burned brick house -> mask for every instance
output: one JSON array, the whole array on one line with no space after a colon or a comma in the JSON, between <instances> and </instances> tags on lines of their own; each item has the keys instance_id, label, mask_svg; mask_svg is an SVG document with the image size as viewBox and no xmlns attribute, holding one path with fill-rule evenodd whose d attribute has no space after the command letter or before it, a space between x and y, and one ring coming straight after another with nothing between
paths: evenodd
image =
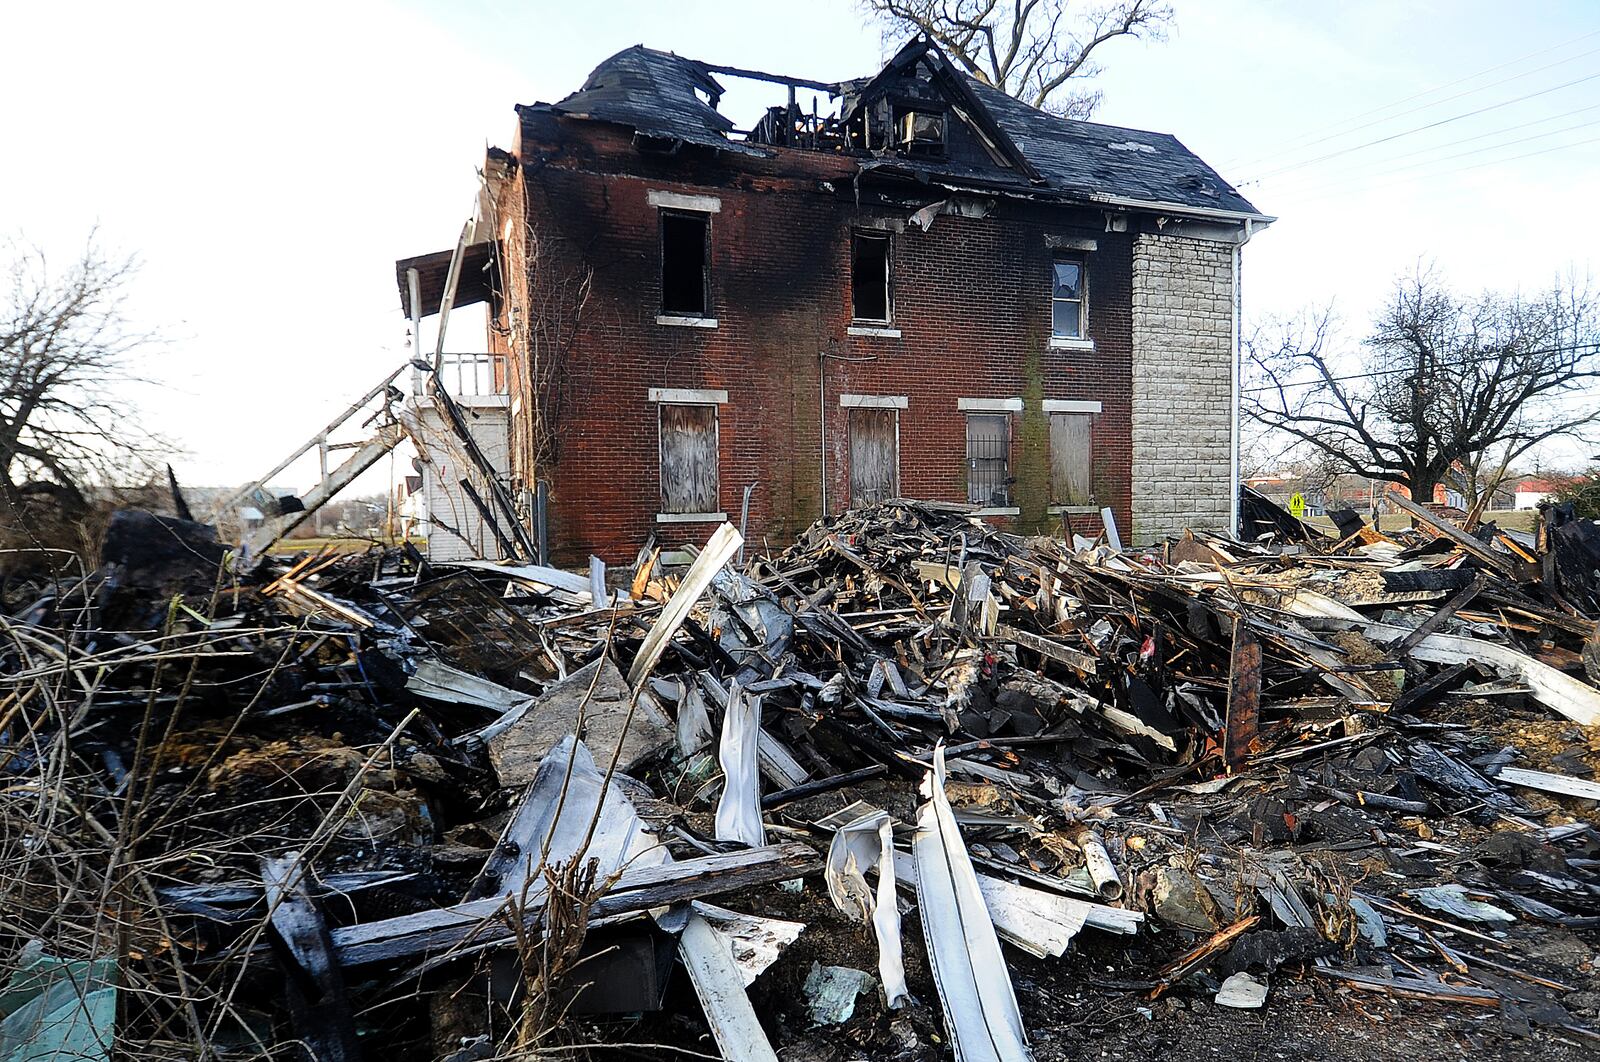
<instances>
[{"instance_id":1,"label":"burned brick house","mask_svg":"<svg viewBox=\"0 0 1600 1062\"><path fill-rule=\"evenodd\" d=\"M520 105L513 148L489 150L476 230L457 252L398 262L412 273L411 312L439 297L453 256L457 303L489 302L489 348L508 397L511 487L525 496L538 480L549 484L550 539L557 559L628 560L653 531L665 542L698 541L748 502L749 538L781 542L822 513L894 496L963 502L1022 531L1059 527L1063 510L1088 527L1109 507L1125 539L1144 542L1184 527L1224 529L1234 517L1239 249L1269 219L1172 136L1065 119L1029 107L962 74L935 46L917 39L873 77L832 85L721 67L634 46L600 63L580 90L556 104ZM750 77L789 97L742 132L718 110L723 78ZM824 91L835 104L829 115L796 104L796 91Z\"/></svg>"}]
</instances>

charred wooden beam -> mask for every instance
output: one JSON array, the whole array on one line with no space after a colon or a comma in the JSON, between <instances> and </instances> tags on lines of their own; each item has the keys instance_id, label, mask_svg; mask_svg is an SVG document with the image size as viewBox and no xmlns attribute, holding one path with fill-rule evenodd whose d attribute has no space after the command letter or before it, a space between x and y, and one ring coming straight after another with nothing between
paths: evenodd
<instances>
[{"instance_id":1,"label":"charred wooden beam","mask_svg":"<svg viewBox=\"0 0 1600 1062\"><path fill-rule=\"evenodd\" d=\"M789 843L628 870L589 906L590 921L800 877L821 867L815 851L803 844ZM543 920L543 907L530 905L515 916L507 899L498 897L466 902L452 907L336 929L332 934L334 953L344 966L412 959L425 954L433 957L462 946L478 947L512 941L516 935L512 923L519 917L525 928L537 929Z\"/></svg>"},{"instance_id":2,"label":"charred wooden beam","mask_svg":"<svg viewBox=\"0 0 1600 1062\"><path fill-rule=\"evenodd\" d=\"M1218 955L1227 950L1240 935L1254 926L1260 919L1260 915L1250 915L1221 930L1178 958L1158 972L1155 985L1148 994L1149 999L1159 998L1165 991L1192 973L1202 968Z\"/></svg>"},{"instance_id":3,"label":"charred wooden beam","mask_svg":"<svg viewBox=\"0 0 1600 1062\"><path fill-rule=\"evenodd\" d=\"M284 996L287 1001L302 1057L316 1062L356 1062L362 1057L341 970L334 957L330 934L324 920L304 885L305 866L296 856L264 860L262 873L269 914L268 937L284 971Z\"/></svg>"},{"instance_id":4,"label":"charred wooden beam","mask_svg":"<svg viewBox=\"0 0 1600 1062\"><path fill-rule=\"evenodd\" d=\"M1462 530L1449 520L1435 514L1398 493L1391 493L1387 495L1389 501L1459 547L1473 557L1506 575L1516 577L1515 566L1511 557L1498 553L1476 537Z\"/></svg>"},{"instance_id":5,"label":"charred wooden beam","mask_svg":"<svg viewBox=\"0 0 1600 1062\"><path fill-rule=\"evenodd\" d=\"M838 83L829 83L725 65L714 65L701 62L697 64L710 73L719 73L731 76L823 92L833 95L838 94L839 87Z\"/></svg>"},{"instance_id":6,"label":"charred wooden beam","mask_svg":"<svg viewBox=\"0 0 1600 1062\"><path fill-rule=\"evenodd\" d=\"M888 770L886 765L879 763L853 771L809 782L769 794L761 800L762 809L771 809L793 801L841 789L886 774Z\"/></svg>"},{"instance_id":7,"label":"charred wooden beam","mask_svg":"<svg viewBox=\"0 0 1600 1062\"><path fill-rule=\"evenodd\" d=\"M1461 684L1468 674L1476 670L1475 665L1470 662L1451 666L1424 682L1405 690L1392 704L1391 711L1398 713L1426 703L1441 694Z\"/></svg>"},{"instance_id":8,"label":"charred wooden beam","mask_svg":"<svg viewBox=\"0 0 1600 1062\"><path fill-rule=\"evenodd\" d=\"M1483 575L1479 573L1473 580L1460 590L1394 647L1393 654L1395 658L1403 657L1424 639L1441 628L1447 620L1476 597L1484 587Z\"/></svg>"},{"instance_id":9,"label":"charred wooden beam","mask_svg":"<svg viewBox=\"0 0 1600 1062\"><path fill-rule=\"evenodd\" d=\"M1231 770L1246 761L1257 745L1261 686L1262 650L1260 643L1241 618L1235 618L1232 655L1224 741L1224 761Z\"/></svg>"}]
</instances>

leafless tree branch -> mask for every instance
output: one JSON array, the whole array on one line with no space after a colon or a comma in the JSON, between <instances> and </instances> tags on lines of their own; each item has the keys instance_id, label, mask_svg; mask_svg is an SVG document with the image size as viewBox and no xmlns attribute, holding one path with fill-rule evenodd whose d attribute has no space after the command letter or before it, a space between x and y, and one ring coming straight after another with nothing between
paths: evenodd
<instances>
[{"instance_id":1,"label":"leafless tree branch","mask_svg":"<svg viewBox=\"0 0 1600 1062\"><path fill-rule=\"evenodd\" d=\"M134 259L109 256L92 233L78 257L59 270L43 250L13 238L4 244L4 295L0 299L0 507L14 514L29 496L47 495L82 505L89 486L148 477L156 461L169 450L168 444L140 427L129 391L145 382L134 370L139 358L160 348L160 337L132 326L125 315L128 286L138 268Z\"/></svg>"},{"instance_id":2,"label":"leafless tree branch","mask_svg":"<svg viewBox=\"0 0 1600 1062\"><path fill-rule=\"evenodd\" d=\"M1452 291L1433 268L1421 268L1400 280L1375 320L1358 357L1335 355L1332 313L1324 311L1267 326L1246 338L1242 412L1259 427L1350 472L1407 486L1413 497L1431 501L1437 484L1449 483L1473 502L1504 478L1515 462L1552 438L1581 437L1597 427L1591 402L1583 396L1600 374L1600 302L1588 281L1568 277L1535 296L1489 293L1469 298Z\"/></svg>"},{"instance_id":3,"label":"leafless tree branch","mask_svg":"<svg viewBox=\"0 0 1600 1062\"><path fill-rule=\"evenodd\" d=\"M1077 90L1076 84L1101 72L1090 58L1106 43L1120 37L1163 39L1175 16L1167 0L1118 0L1093 7L1076 7L1068 0L861 0L864 11L883 27L885 39L897 42L909 31L926 35L972 76L1033 106L1068 117L1089 118L1100 103L1101 92Z\"/></svg>"}]
</instances>

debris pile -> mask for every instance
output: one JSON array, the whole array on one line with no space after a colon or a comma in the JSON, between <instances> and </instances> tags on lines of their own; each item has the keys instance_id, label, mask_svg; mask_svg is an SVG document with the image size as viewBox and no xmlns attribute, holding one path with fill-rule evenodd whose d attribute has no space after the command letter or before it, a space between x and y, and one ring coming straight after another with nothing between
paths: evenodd
<instances>
[{"instance_id":1,"label":"debris pile","mask_svg":"<svg viewBox=\"0 0 1600 1062\"><path fill-rule=\"evenodd\" d=\"M1326 537L1258 499L1248 511L1266 537L1253 545L1197 533L1142 551L1000 533L958 507L899 501L821 520L782 553L742 563L740 534L725 525L677 572L646 550L626 574L478 562L432 566L411 549L264 559L241 571L205 525L130 511L115 519L97 572L7 587L0 685L0 952L12 982L0 1000L0 1059L30 1041L90 1059L111 1055L352 1058L632 1057L1001 1059L1210 1054L1239 1034L1237 1013L1253 1011L1332 1058L1391 1057L1338 1046L1339 1031L1382 1007L1419 1010L1392 1050L1417 1057L1527 1041L1545 1057L1591 1057L1597 1047L1600 704L1593 523L1553 520L1532 544L1419 510L1414 531L1384 536L1355 521Z\"/></svg>"}]
</instances>

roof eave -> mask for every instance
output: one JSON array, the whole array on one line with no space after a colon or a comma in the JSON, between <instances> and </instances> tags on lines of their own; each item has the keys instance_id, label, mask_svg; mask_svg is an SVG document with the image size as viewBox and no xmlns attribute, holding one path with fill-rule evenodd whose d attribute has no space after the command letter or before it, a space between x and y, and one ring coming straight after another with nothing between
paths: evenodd
<instances>
[{"instance_id":1,"label":"roof eave","mask_svg":"<svg viewBox=\"0 0 1600 1062\"><path fill-rule=\"evenodd\" d=\"M1159 213L1167 215L1219 221L1247 222L1264 227L1275 222L1277 217L1253 211L1242 211L1185 204L1174 202L1092 193L1074 193L1078 198L1100 205Z\"/></svg>"},{"instance_id":2,"label":"roof eave","mask_svg":"<svg viewBox=\"0 0 1600 1062\"><path fill-rule=\"evenodd\" d=\"M1080 203L1204 220L1240 223L1249 222L1254 226L1264 227L1276 221L1277 217L1256 212L1230 210L1158 200L1149 200L1076 190L1025 186L1015 182L990 182L974 176L944 175L922 171L929 181L951 190L1006 196L1022 199ZM885 163L870 167L870 171L914 178L920 174L916 169Z\"/></svg>"}]
</instances>

